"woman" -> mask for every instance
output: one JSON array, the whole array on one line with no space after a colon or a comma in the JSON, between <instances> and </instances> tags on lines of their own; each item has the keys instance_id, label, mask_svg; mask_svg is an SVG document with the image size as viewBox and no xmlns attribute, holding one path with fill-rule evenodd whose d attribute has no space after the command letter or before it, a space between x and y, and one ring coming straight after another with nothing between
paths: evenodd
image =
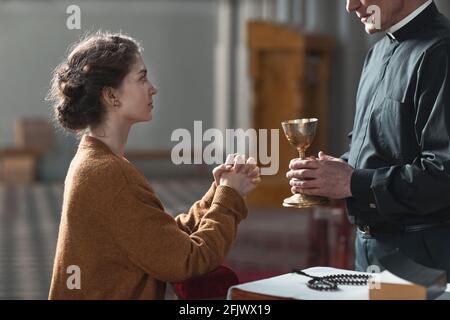
<instances>
[{"instance_id":1,"label":"woman","mask_svg":"<svg viewBox=\"0 0 450 320\"><path fill-rule=\"evenodd\" d=\"M157 92L147 78L147 72L140 53L141 47L134 39L118 34L97 33L82 40L73 47L66 61L56 68L49 97L54 103L55 118L63 128L83 135L76 154L70 165L65 182L64 199L49 299L163 299L165 294L165 282L179 281L211 271L221 264L235 239L237 225L248 214L243 197L260 182L259 169L250 158L247 162L241 155L227 156L227 164L217 167L213 171L215 181L202 199L194 204L187 213L174 218L164 212L162 205L143 175L124 158L124 151L131 126L135 123L152 120L153 97Z\"/></svg>"}]
</instances>

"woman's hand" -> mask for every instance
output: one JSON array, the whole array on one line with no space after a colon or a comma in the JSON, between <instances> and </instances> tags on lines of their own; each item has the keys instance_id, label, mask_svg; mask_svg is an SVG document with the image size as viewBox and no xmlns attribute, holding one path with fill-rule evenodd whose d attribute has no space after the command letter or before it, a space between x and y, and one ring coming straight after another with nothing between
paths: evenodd
<instances>
[{"instance_id":1,"label":"woman's hand","mask_svg":"<svg viewBox=\"0 0 450 320\"><path fill-rule=\"evenodd\" d=\"M261 182L260 174L260 170L256 163L255 159L251 157L247 159L242 155L237 154L228 155L226 162L222 165L217 167L212 171L217 185L223 185L228 186L236 190L243 197L256 188L257 184Z\"/></svg>"}]
</instances>

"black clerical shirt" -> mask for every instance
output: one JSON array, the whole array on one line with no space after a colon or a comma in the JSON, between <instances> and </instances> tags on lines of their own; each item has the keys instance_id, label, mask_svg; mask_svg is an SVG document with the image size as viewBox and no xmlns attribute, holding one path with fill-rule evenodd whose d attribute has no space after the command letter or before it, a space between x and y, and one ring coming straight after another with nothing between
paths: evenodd
<instances>
[{"instance_id":1,"label":"black clerical shirt","mask_svg":"<svg viewBox=\"0 0 450 320\"><path fill-rule=\"evenodd\" d=\"M351 189L353 197L347 199L348 212L351 222L358 224L378 225L388 223L397 223L403 225L410 225L450 220L450 21L441 14L433 3L409 23L393 34L394 40L387 35L370 50L365 61L357 96L357 105L354 126L350 135L351 141L349 151L341 157L355 168L351 181Z\"/></svg>"}]
</instances>

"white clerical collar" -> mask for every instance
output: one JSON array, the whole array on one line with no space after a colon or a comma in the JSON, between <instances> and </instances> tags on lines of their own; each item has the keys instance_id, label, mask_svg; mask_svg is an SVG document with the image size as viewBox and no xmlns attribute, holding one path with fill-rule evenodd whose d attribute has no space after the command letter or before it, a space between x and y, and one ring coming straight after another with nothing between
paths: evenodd
<instances>
[{"instance_id":1,"label":"white clerical collar","mask_svg":"<svg viewBox=\"0 0 450 320\"><path fill-rule=\"evenodd\" d=\"M395 39L395 36L392 34L404 27L421 13L429 6L433 3L433 0L428 0L427 2L422 5L414 11L409 15L396 24L389 28L386 32L390 38Z\"/></svg>"}]
</instances>

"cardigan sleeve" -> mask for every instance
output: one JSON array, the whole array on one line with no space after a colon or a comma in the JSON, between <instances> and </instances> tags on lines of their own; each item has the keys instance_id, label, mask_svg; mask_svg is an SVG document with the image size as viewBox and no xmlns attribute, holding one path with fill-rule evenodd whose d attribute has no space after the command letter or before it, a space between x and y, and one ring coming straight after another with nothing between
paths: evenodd
<instances>
[{"instance_id":1,"label":"cardigan sleeve","mask_svg":"<svg viewBox=\"0 0 450 320\"><path fill-rule=\"evenodd\" d=\"M197 229L193 233L188 234L180 228L174 218L162 210L160 202L148 188L138 184L128 184L115 198L111 212L105 216L105 222L118 246L124 250L132 262L146 272L152 277L162 281L182 281L201 274L211 271L220 265L229 251L236 237L238 223L247 216L247 210L244 200L234 189L224 186L220 186L216 189L209 208L205 210L203 217L198 223Z\"/></svg>"},{"instance_id":2,"label":"cardigan sleeve","mask_svg":"<svg viewBox=\"0 0 450 320\"><path fill-rule=\"evenodd\" d=\"M214 181L211 186L202 199L194 203L194 205L189 209L188 213L182 213L175 217L178 227L187 233L190 234L196 231L203 216L207 213L211 206L214 196L216 189L216 184Z\"/></svg>"}]
</instances>

